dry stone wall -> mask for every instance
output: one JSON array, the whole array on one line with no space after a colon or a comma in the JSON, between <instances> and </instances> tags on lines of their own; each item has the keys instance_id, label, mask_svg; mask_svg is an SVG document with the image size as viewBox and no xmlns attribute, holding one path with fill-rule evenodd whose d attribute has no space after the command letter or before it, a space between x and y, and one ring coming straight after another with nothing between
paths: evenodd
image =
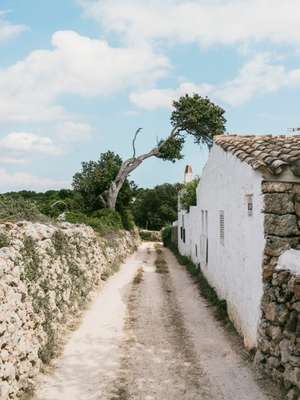
<instances>
[{"instance_id":1,"label":"dry stone wall","mask_svg":"<svg viewBox=\"0 0 300 400\"><path fill-rule=\"evenodd\" d=\"M138 236L127 232L112 235L107 239L97 237L92 228L82 225L64 223L57 226L26 222L0 224L0 400L15 399L33 387L35 378L43 363L47 363L55 354L56 345L63 327L71 316L75 316L88 301L93 293L127 255L133 251L138 242Z\"/></svg>"},{"instance_id":2,"label":"dry stone wall","mask_svg":"<svg viewBox=\"0 0 300 400\"><path fill-rule=\"evenodd\" d=\"M295 400L300 400L300 276L294 271L279 268L278 259L284 252L291 248L299 248L300 242L300 184L273 182L263 182L262 189L264 194L265 230L266 245L264 256L263 270L264 292L262 300L262 319L259 327L258 348L255 361L260 365L278 382L284 384L288 391L288 399Z\"/></svg>"}]
</instances>

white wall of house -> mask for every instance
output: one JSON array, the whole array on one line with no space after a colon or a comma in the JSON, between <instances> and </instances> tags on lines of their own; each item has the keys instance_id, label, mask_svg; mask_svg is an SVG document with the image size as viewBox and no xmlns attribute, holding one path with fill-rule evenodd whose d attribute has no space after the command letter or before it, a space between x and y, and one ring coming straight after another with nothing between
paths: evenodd
<instances>
[{"instance_id":1,"label":"white wall of house","mask_svg":"<svg viewBox=\"0 0 300 400\"><path fill-rule=\"evenodd\" d=\"M197 206L191 208L190 213L180 211L178 216L179 248L180 253L191 257L195 263L200 263L203 272L212 286L214 286L220 298L226 299L230 316L236 327L244 337L245 345L250 348L256 346L257 330L260 317L260 302L263 291L262 278L262 260L265 243L264 232L263 197L261 191L261 174L257 172L230 153L226 152L215 144L210 153L208 161L203 171L200 183L197 189ZM182 225L182 217L184 217L186 236L185 244L180 237L180 229ZM220 212L224 214L224 240L221 236ZM248 215L248 201L253 203L252 216ZM206 237L208 241L208 255L205 254ZM206 265L206 255L209 259ZM196 255L196 245L198 250Z\"/></svg>"}]
</instances>

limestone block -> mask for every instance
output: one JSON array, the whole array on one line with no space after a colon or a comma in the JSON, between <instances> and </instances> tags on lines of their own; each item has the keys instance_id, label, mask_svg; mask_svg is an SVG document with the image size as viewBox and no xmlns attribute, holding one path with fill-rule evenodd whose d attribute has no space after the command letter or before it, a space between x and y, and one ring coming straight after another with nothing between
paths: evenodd
<instances>
[{"instance_id":1,"label":"limestone block","mask_svg":"<svg viewBox=\"0 0 300 400\"><path fill-rule=\"evenodd\" d=\"M9 399L10 387L9 383L5 381L1 381L3 382L0 382L0 400L7 400Z\"/></svg>"},{"instance_id":2,"label":"limestone block","mask_svg":"<svg viewBox=\"0 0 300 400\"><path fill-rule=\"evenodd\" d=\"M263 182L262 185L262 192L265 193L280 193L292 191L293 185L289 183L279 182Z\"/></svg>"},{"instance_id":3,"label":"limestone block","mask_svg":"<svg viewBox=\"0 0 300 400\"><path fill-rule=\"evenodd\" d=\"M295 236L300 234L297 224L297 219L295 215L289 214L284 215L266 214L265 217L265 233L268 235L272 235L284 237L291 236Z\"/></svg>"},{"instance_id":4,"label":"limestone block","mask_svg":"<svg viewBox=\"0 0 300 400\"><path fill-rule=\"evenodd\" d=\"M291 248L295 248L299 243L299 238L297 237L290 237L292 238L284 237L280 237L272 235L267 235L266 238L266 242L265 253L270 256L277 257L278 257L285 251Z\"/></svg>"},{"instance_id":5,"label":"limestone block","mask_svg":"<svg viewBox=\"0 0 300 400\"><path fill-rule=\"evenodd\" d=\"M298 368L288 367L287 369L286 367L284 374L284 378L288 381L292 383L297 387L300 388L300 368Z\"/></svg>"},{"instance_id":6,"label":"limestone block","mask_svg":"<svg viewBox=\"0 0 300 400\"><path fill-rule=\"evenodd\" d=\"M289 312L287 308L284 305L275 303L276 302L272 302L272 303L265 305L263 309L264 309L265 315L267 320L281 324L284 324L287 320L289 316Z\"/></svg>"},{"instance_id":7,"label":"limestone block","mask_svg":"<svg viewBox=\"0 0 300 400\"><path fill-rule=\"evenodd\" d=\"M294 213L295 211L294 203L292 194L288 193L273 193L271 194L265 194L264 197L264 212L282 215L283 214Z\"/></svg>"}]
</instances>

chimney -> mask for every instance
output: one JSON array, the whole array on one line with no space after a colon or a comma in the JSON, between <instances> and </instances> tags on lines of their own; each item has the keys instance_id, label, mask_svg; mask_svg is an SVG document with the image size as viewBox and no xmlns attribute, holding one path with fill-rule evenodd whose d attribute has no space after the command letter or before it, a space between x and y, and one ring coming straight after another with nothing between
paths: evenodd
<instances>
[{"instance_id":1,"label":"chimney","mask_svg":"<svg viewBox=\"0 0 300 400\"><path fill-rule=\"evenodd\" d=\"M187 165L185 168L184 179L184 183L187 183L192 181L193 179L193 173L191 165Z\"/></svg>"}]
</instances>

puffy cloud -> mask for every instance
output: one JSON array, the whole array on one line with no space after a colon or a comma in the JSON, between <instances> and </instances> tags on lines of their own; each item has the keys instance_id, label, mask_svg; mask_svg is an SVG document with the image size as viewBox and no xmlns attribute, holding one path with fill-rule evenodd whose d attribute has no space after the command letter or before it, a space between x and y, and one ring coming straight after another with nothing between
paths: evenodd
<instances>
[{"instance_id":1,"label":"puffy cloud","mask_svg":"<svg viewBox=\"0 0 300 400\"><path fill-rule=\"evenodd\" d=\"M67 142L69 143L85 141L91 137L93 129L90 125L86 123L69 121L66 121L59 125L56 130L56 133L59 139L63 142Z\"/></svg>"},{"instance_id":2,"label":"puffy cloud","mask_svg":"<svg viewBox=\"0 0 300 400\"><path fill-rule=\"evenodd\" d=\"M238 44L247 42L268 41L275 43L294 44L299 45L300 39L299 21L300 17L300 5L299 0L174 0L150 0L146 1L134 0L79 0L85 14L97 20L109 30L120 33L124 37L131 41L135 41L140 39L153 40L162 39L181 43L196 42L203 46L223 44Z\"/></svg>"},{"instance_id":3,"label":"puffy cloud","mask_svg":"<svg viewBox=\"0 0 300 400\"><path fill-rule=\"evenodd\" d=\"M15 25L9 22L5 17L7 13L8 12L2 11L0 11L0 43L5 42L15 37L27 29L24 25Z\"/></svg>"},{"instance_id":4,"label":"puffy cloud","mask_svg":"<svg viewBox=\"0 0 300 400\"><path fill-rule=\"evenodd\" d=\"M58 155L62 154L62 149L53 143L52 139L46 137L42 137L32 133L20 132L13 132L4 137L0 141L0 149L16 154L28 155L32 156L38 154L54 155Z\"/></svg>"},{"instance_id":5,"label":"puffy cloud","mask_svg":"<svg viewBox=\"0 0 300 400\"><path fill-rule=\"evenodd\" d=\"M198 86L194 84L189 82L181 83L178 88L174 89L153 89L145 91L138 92L134 92L130 94L130 101L137 106L144 109L148 110L152 110L160 108L170 108L174 100L187 93L197 93L203 96L207 95L212 91L213 87L207 84L199 85Z\"/></svg>"},{"instance_id":6,"label":"puffy cloud","mask_svg":"<svg viewBox=\"0 0 300 400\"><path fill-rule=\"evenodd\" d=\"M148 110L160 108L169 108L174 100L182 95L196 93L203 96L207 95L217 101L220 101L232 106L239 106L250 100L255 96L273 92L281 88L286 87L296 88L300 86L300 69L288 70L281 64L271 64L269 55L265 54L258 54L241 68L236 78L219 85L210 85L205 83L198 85L189 82L181 84L177 89L154 89L131 93L130 98L131 102L138 107Z\"/></svg>"},{"instance_id":7,"label":"puffy cloud","mask_svg":"<svg viewBox=\"0 0 300 400\"><path fill-rule=\"evenodd\" d=\"M52 37L53 50L35 50L24 59L9 67L0 71L0 120L5 121L36 121L65 119L69 117L63 108L57 103L59 96L66 94L75 94L83 96L109 95L120 90L144 84L149 84L162 76L169 67L167 59L163 56L154 53L150 46L134 47L112 47L104 40L91 39L80 35L73 31L58 31Z\"/></svg>"}]
</instances>

